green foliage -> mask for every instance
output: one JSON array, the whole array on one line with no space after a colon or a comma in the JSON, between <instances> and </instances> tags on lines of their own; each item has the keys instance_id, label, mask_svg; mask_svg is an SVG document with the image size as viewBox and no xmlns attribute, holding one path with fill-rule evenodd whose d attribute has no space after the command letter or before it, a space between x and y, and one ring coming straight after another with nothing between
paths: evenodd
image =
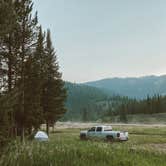
<instances>
[{"instance_id":1,"label":"green foliage","mask_svg":"<svg viewBox=\"0 0 166 166\"><path fill-rule=\"evenodd\" d=\"M10 0L1 0L0 3L0 36L4 36L10 32L12 31L15 20L15 15L13 11L14 10L13 8L12 1Z\"/></svg>"}]
</instances>

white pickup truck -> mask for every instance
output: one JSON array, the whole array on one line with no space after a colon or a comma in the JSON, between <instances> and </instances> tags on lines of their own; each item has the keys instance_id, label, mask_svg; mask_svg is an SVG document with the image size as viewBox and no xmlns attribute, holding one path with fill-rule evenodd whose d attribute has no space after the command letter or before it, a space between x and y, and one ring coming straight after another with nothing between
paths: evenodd
<instances>
[{"instance_id":1,"label":"white pickup truck","mask_svg":"<svg viewBox=\"0 0 166 166\"><path fill-rule=\"evenodd\" d=\"M80 139L84 140L86 139L95 138L99 138L104 139L108 141L118 140L119 141L127 141L128 139L128 132L122 131L113 131L111 126L96 126L94 127L93 127L90 129L86 131L81 131L80 134Z\"/></svg>"}]
</instances>

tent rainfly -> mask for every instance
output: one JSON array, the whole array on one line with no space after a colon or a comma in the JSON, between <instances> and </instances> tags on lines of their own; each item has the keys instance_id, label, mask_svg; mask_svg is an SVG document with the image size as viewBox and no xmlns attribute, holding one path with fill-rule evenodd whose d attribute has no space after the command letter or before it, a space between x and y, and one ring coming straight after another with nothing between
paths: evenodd
<instances>
[{"instance_id":1,"label":"tent rainfly","mask_svg":"<svg viewBox=\"0 0 166 166\"><path fill-rule=\"evenodd\" d=\"M38 131L35 136L34 138L37 140L42 141L48 141L48 136L45 132L41 131Z\"/></svg>"}]
</instances>

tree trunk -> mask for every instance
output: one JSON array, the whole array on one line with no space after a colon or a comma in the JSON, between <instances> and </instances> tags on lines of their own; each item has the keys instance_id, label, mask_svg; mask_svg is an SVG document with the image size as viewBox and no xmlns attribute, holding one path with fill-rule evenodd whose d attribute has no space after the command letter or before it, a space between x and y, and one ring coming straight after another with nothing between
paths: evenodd
<instances>
[{"instance_id":1,"label":"tree trunk","mask_svg":"<svg viewBox=\"0 0 166 166\"><path fill-rule=\"evenodd\" d=\"M21 141L24 145L25 141L25 130L24 126L22 126L21 131Z\"/></svg>"},{"instance_id":2,"label":"tree trunk","mask_svg":"<svg viewBox=\"0 0 166 166\"><path fill-rule=\"evenodd\" d=\"M25 75L24 71L25 73L24 69L25 53L25 19L24 17L22 28L23 28L22 33L22 39L21 52L22 50L21 55L21 75L22 91L22 100L21 98L22 106L21 110L22 112L23 118L25 118ZM22 124L21 137L21 142L25 143L24 142L24 133L25 127L24 129L24 124Z\"/></svg>"},{"instance_id":3,"label":"tree trunk","mask_svg":"<svg viewBox=\"0 0 166 166\"><path fill-rule=\"evenodd\" d=\"M28 134L31 135L32 133L32 127L29 127L28 130Z\"/></svg>"},{"instance_id":4,"label":"tree trunk","mask_svg":"<svg viewBox=\"0 0 166 166\"><path fill-rule=\"evenodd\" d=\"M12 60L11 56L12 56L11 46L9 44L9 48L8 61L8 91L11 92L12 86ZM9 38L9 40L10 40L10 39Z\"/></svg>"},{"instance_id":5,"label":"tree trunk","mask_svg":"<svg viewBox=\"0 0 166 166\"><path fill-rule=\"evenodd\" d=\"M18 135L17 130L18 132L17 125L15 125L14 130L14 137L16 138Z\"/></svg>"},{"instance_id":6,"label":"tree trunk","mask_svg":"<svg viewBox=\"0 0 166 166\"><path fill-rule=\"evenodd\" d=\"M47 120L46 125L46 130L48 137L49 135L49 122Z\"/></svg>"},{"instance_id":7,"label":"tree trunk","mask_svg":"<svg viewBox=\"0 0 166 166\"><path fill-rule=\"evenodd\" d=\"M8 91L10 94L12 87L12 55L11 40L11 34L9 34L8 41L8 48L9 50L7 58L8 60L7 64L8 66L8 74L7 72L8 80ZM10 112L9 114L11 127L10 125L9 129L9 136L12 137L14 136L14 126L13 128L14 124L14 119L13 112Z\"/></svg>"},{"instance_id":8,"label":"tree trunk","mask_svg":"<svg viewBox=\"0 0 166 166\"><path fill-rule=\"evenodd\" d=\"M52 127L52 130L53 134L55 130L54 131L55 127L54 129L54 123Z\"/></svg>"}]
</instances>

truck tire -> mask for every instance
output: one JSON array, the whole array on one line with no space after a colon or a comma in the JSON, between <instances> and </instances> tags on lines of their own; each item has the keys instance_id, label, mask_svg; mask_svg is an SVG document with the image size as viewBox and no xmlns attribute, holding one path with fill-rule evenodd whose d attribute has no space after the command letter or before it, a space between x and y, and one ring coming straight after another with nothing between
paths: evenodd
<instances>
[{"instance_id":1,"label":"truck tire","mask_svg":"<svg viewBox=\"0 0 166 166\"><path fill-rule=\"evenodd\" d=\"M86 140L86 135L85 134L81 134L80 137L81 140Z\"/></svg>"},{"instance_id":2,"label":"truck tire","mask_svg":"<svg viewBox=\"0 0 166 166\"><path fill-rule=\"evenodd\" d=\"M108 142L112 142L113 140L113 136L108 135L107 137L106 135L106 139Z\"/></svg>"}]
</instances>

